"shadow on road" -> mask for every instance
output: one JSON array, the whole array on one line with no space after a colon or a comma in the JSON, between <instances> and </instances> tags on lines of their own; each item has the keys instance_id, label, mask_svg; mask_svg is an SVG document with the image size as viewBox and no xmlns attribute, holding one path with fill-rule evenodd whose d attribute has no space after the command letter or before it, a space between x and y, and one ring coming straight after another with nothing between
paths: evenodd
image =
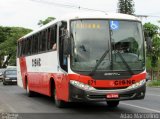
<instances>
[{"instance_id":1,"label":"shadow on road","mask_svg":"<svg viewBox=\"0 0 160 119\"><path fill-rule=\"evenodd\" d=\"M34 99L36 102L36 100L41 102L42 103L53 106L53 107L58 109L63 110L64 113L74 113L89 114L106 113L110 112L115 113L115 112L118 113L126 112L131 113L134 111L132 110L130 110L126 108L120 106L122 105L120 103L119 106L114 108L107 106L107 103L105 102L70 102L65 105L65 107L61 108L56 107L56 106L53 99L49 97L39 94L38 94L33 97L30 98ZM27 97L28 96L24 93L20 94Z\"/></svg>"},{"instance_id":2,"label":"shadow on road","mask_svg":"<svg viewBox=\"0 0 160 119\"><path fill-rule=\"evenodd\" d=\"M124 112L131 113L133 112L133 109L130 108L125 105L122 105L121 102L117 108L112 108L108 106L107 106L106 102L77 102L67 103L65 107L60 109L59 108L55 106L54 101L52 98L39 94L37 94L33 97L28 97L25 90L18 87L19 86L13 85L11 86L6 86L2 87L5 92L11 96L24 101L26 105L32 105L32 109L33 108L39 109L36 111L35 109L35 112L39 112L40 111L45 113L47 112L52 113L56 112L61 113L80 113L85 114L85 113L89 114L102 113L106 113L111 112L112 114L115 113L120 113ZM40 106L43 108L41 109L40 109L36 106Z\"/></svg>"}]
</instances>

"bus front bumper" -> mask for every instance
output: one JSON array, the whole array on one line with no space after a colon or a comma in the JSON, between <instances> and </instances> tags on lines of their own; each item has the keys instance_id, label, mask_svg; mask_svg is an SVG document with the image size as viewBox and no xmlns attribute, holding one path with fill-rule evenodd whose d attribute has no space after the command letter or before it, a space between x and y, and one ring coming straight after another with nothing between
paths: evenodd
<instances>
[{"instance_id":1,"label":"bus front bumper","mask_svg":"<svg viewBox=\"0 0 160 119\"><path fill-rule=\"evenodd\" d=\"M85 90L78 87L74 85L70 84L70 100L71 102L78 101L82 102L83 101L111 101L118 100L116 101L127 100L133 100L144 99L145 95L146 88L146 84L144 82L144 84L138 87L131 89L124 89L108 90ZM107 95L110 94L118 94L118 98L108 98Z\"/></svg>"}]
</instances>

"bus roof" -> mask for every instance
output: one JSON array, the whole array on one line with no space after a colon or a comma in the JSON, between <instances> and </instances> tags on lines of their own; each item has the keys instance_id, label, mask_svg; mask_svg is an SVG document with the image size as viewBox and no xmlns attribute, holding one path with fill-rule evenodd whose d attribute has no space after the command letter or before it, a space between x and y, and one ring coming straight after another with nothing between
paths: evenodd
<instances>
[{"instance_id":1,"label":"bus roof","mask_svg":"<svg viewBox=\"0 0 160 119\"><path fill-rule=\"evenodd\" d=\"M53 25L59 21L68 21L72 19L72 20L81 19L113 19L126 20L130 20L139 21L141 20L136 17L132 15L123 14L119 13L111 13L95 12L76 12L78 13L74 13L68 14L58 19L56 19L49 23L35 30L24 36L19 39L20 40L24 38L26 38L33 35L34 34L43 30Z\"/></svg>"}]
</instances>

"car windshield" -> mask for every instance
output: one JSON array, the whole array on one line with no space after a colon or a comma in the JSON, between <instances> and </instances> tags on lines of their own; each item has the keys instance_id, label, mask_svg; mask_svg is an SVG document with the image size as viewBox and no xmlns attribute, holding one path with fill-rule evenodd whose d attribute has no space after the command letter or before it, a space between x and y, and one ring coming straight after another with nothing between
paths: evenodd
<instances>
[{"instance_id":1,"label":"car windshield","mask_svg":"<svg viewBox=\"0 0 160 119\"><path fill-rule=\"evenodd\" d=\"M125 71L129 69L132 70L144 70L144 60L145 62L144 55L144 46L142 34L142 30L141 23L139 22L134 21L106 20L73 20L75 21L71 21L71 29L72 51L71 66L72 70L77 71L88 71L88 72L92 71L95 67L96 66L96 71ZM100 58L102 61L99 62ZM97 65L98 61L99 65Z\"/></svg>"},{"instance_id":2,"label":"car windshield","mask_svg":"<svg viewBox=\"0 0 160 119\"><path fill-rule=\"evenodd\" d=\"M7 70L5 74L8 75L17 75L17 74L16 70Z\"/></svg>"}]
</instances>

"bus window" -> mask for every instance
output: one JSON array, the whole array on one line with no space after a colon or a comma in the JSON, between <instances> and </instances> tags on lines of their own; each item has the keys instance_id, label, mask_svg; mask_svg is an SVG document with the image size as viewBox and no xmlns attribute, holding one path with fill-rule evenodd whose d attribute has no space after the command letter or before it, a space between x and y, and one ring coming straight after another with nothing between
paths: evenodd
<instances>
[{"instance_id":1,"label":"bus window","mask_svg":"<svg viewBox=\"0 0 160 119\"><path fill-rule=\"evenodd\" d=\"M28 54L31 55L31 39L30 38L26 39L28 40Z\"/></svg>"},{"instance_id":2,"label":"bus window","mask_svg":"<svg viewBox=\"0 0 160 119\"><path fill-rule=\"evenodd\" d=\"M18 45L17 52L17 56L20 57L21 49L21 45L19 40Z\"/></svg>"},{"instance_id":3,"label":"bus window","mask_svg":"<svg viewBox=\"0 0 160 119\"><path fill-rule=\"evenodd\" d=\"M36 34L34 39L35 47L35 53L38 53L38 35Z\"/></svg>"},{"instance_id":4,"label":"bus window","mask_svg":"<svg viewBox=\"0 0 160 119\"><path fill-rule=\"evenodd\" d=\"M48 28L47 33L47 50L50 50L50 42L51 38L50 37L51 33L50 28Z\"/></svg>"},{"instance_id":5,"label":"bus window","mask_svg":"<svg viewBox=\"0 0 160 119\"><path fill-rule=\"evenodd\" d=\"M46 51L46 41L47 43L46 36L46 31L43 31L42 34L42 51Z\"/></svg>"},{"instance_id":6,"label":"bus window","mask_svg":"<svg viewBox=\"0 0 160 119\"><path fill-rule=\"evenodd\" d=\"M25 52L25 40L23 38L22 43L22 56L24 56Z\"/></svg>"},{"instance_id":7,"label":"bus window","mask_svg":"<svg viewBox=\"0 0 160 119\"><path fill-rule=\"evenodd\" d=\"M27 43L29 43L27 38L26 40L25 38L25 55L28 55L28 48L29 44Z\"/></svg>"},{"instance_id":8,"label":"bus window","mask_svg":"<svg viewBox=\"0 0 160 119\"><path fill-rule=\"evenodd\" d=\"M22 56L22 39L20 42L20 50L19 55Z\"/></svg>"},{"instance_id":9,"label":"bus window","mask_svg":"<svg viewBox=\"0 0 160 119\"><path fill-rule=\"evenodd\" d=\"M51 28L51 32L50 36L51 34L50 39L51 37L50 42L50 49L56 50L57 36L57 25L56 25Z\"/></svg>"},{"instance_id":10,"label":"bus window","mask_svg":"<svg viewBox=\"0 0 160 119\"><path fill-rule=\"evenodd\" d=\"M38 43L39 41L38 45L39 49L38 47L40 53L42 50L42 31L41 33L40 31L39 36Z\"/></svg>"},{"instance_id":11,"label":"bus window","mask_svg":"<svg viewBox=\"0 0 160 119\"><path fill-rule=\"evenodd\" d=\"M48 29L45 29L45 51L48 51Z\"/></svg>"},{"instance_id":12,"label":"bus window","mask_svg":"<svg viewBox=\"0 0 160 119\"><path fill-rule=\"evenodd\" d=\"M35 52L35 47L34 36L31 37L32 50L32 54L36 53Z\"/></svg>"}]
</instances>

